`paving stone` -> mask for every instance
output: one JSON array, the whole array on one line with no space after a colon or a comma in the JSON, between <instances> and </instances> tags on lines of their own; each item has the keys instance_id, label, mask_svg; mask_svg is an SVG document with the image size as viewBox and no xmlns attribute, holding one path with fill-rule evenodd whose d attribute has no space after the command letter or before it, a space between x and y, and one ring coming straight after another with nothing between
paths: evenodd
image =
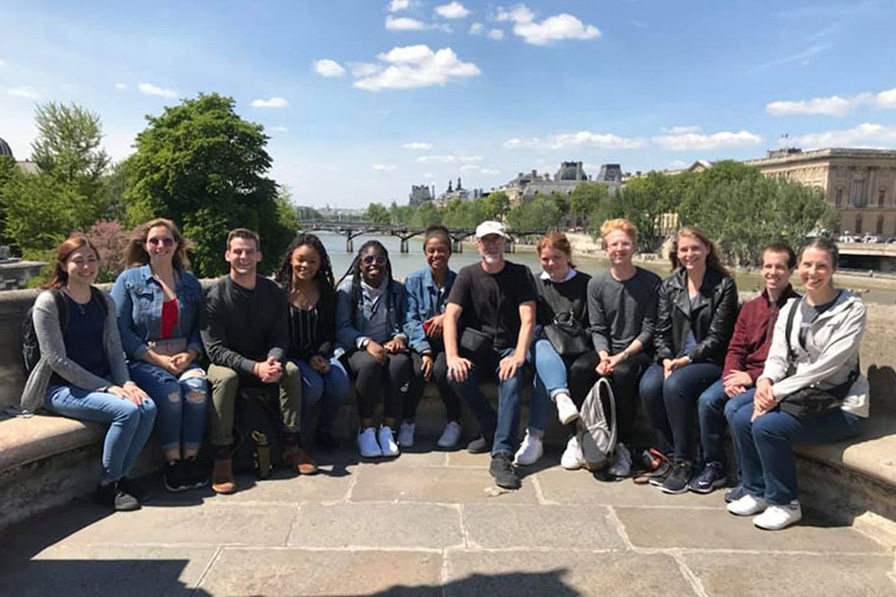
<instances>
[{"instance_id":1,"label":"paving stone","mask_svg":"<svg viewBox=\"0 0 896 597\"><path fill-rule=\"evenodd\" d=\"M754 554L747 555L731 554L697 554L691 553L684 556L685 562L699 579L709 597L891 597L896 594L896 583L887 574L893 567L892 556L809 556Z\"/></svg>"},{"instance_id":2,"label":"paving stone","mask_svg":"<svg viewBox=\"0 0 896 597\"><path fill-rule=\"evenodd\" d=\"M713 510L697 509L693 510L617 507L616 511L632 544L637 547L662 548L738 549L747 550L782 551L881 553L886 551L884 547L847 527L827 527L824 521L813 519L811 513L805 513L801 523L784 530L773 532L760 530L753 525L751 517L737 517L730 514L724 509Z\"/></svg>"},{"instance_id":3,"label":"paving stone","mask_svg":"<svg viewBox=\"0 0 896 597\"><path fill-rule=\"evenodd\" d=\"M637 485L628 479L612 482L598 480L587 470L568 471L558 467L548 469L537 473L540 487L546 501L564 504L581 504L625 506L689 507L724 508L724 491L719 490L707 495L696 494L692 492L676 495L665 494L658 488L647 485Z\"/></svg>"},{"instance_id":4,"label":"paving stone","mask_svg":"<svg viewBox=\"0 0 896 597\"><path fill-rule=\"evenodd\" d=\"M555 597L590 596L610 597L635 595L673 597L694 597L695 593L672 557L662 554L608 553L499 552L462 552L448 551L448 582L445 588L445 596L455 597L511 595L515 597Z\"/></svg>"},{"instance_id":5,"label":"paving stone","mask_svg":"<svg viewBox=\"0 0 896 597\"><path fill-rule=\"evenodd\" d=\"M241 491L229 496L221 496L222 501L229 503L257 502L303 503L341 500L345 498L358 468L354 467L350 474L334 477L329 474L330 470L323 470L315 475L291 475L281 478L247 482L240 478Z\"/></svg>"},{"instance_id":6,"label":"paving stone","mask_svg":"<svg viewBox=\"0 0 896 597\"><path fill-rule=\"evenodd\" d=\"M544 506L485 504L472 504L463 506L464 526L471 547L492 548L515 548L519 547L592 550L625 549L626 545L618 533L615 522L610 517L608 508L587 506Z\"/></svg>"},{"instance_id":7,"label":"paving stone","mask_svg":"<svg viewBox=\"0 0 896 597\"><path fill-rule=\"evenodd\" d=\"M497 501L503 503L537 503L537 498L532 483L524 481L522 488L516 491L501 490L495 486L493 479L486 470L478 470L440 467L422 467L416 468L396 466L381 466L376 468L364 467L360 472L351 497L351 501L390 501L395 500L406 501L452 503L469 503Z\"/></svg>"},{"instance_id":8,"label":"paving stone","mask_svg":"<svg viewBox=\"0 0 896 597\"><path fill-rule=\"evenodd\" d=\"M251 596L264 595L268 597L314 595L388 595L441 597L441 584L442 554L434 552L404 551L312 551L297 549L257 550L226 548L220 554L201 583L198 593L219 596Z\"/></svg>"},{"instance_id":9,"label":"paving stone","mask_svg":"<svg viewBox=\"0 0 896 597\"><path fill-rule=\"evenodd\" d=\"M448 452L448 466L461 467L488 468L490 461L490 454L471 454L464 449L456 451Z\"/></svg>"},{"instance_id":10,"label":"paving stone","mask_svg":"<svg viewBox=\"0 0 896 597\"><path fill-rule=\"evenodd\" d=\"M39 554L19 572L0 581L0 595L31 596L62 595L73 597L117 594L132 597L166 595L190 595L215 554L215 548L103 546L66 546L51 546Z\"/></svg>"},{"instance_id":11,"label":"paving stone","mask_svg":"<svg viewBox=\"0 0 896 597\"><path fill-rule=\"evenodd\" d=\"M275 504L261 505L220 504L213 501L198 507L167 508L157 507L145 507L136 512L118 513L75 532L62 541L66 545L102 544L131 544L136 545L157 544L174 545L178 544L207 545L232 544L281 546L285 544L296 510L296 506Z\"/></svg>"},{"instance_id":12,"label":"paving stone","mask_svg":"<svg viewBox=\"0 0 896 597\"><path fill-rule=\"evenodd\" d=\"M322 506L318 505L302 506L293 526L287 543L292 546L315 547L427 548L436 549L463 545L460 508L448 505L422 504L351 503Z\"/></svg>"}]
</instances>

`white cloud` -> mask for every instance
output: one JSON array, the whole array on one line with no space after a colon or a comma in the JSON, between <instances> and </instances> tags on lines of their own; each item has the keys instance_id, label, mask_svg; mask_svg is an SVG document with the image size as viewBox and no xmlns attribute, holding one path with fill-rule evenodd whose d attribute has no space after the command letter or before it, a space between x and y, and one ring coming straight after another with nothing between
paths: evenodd
<instances>
[{"instance_id":1,"label":"white cloud","mask_svg":"<svg viewBox=\"0 0 896 597\"><path fill-rule=\"evenodd\" d=\"M465 164L460 167L461 172L462 171L475 170L480 170L479 166L475 164Z\"/></svg>"},{"instance_id":2,"label":"white cloud","mask_svg":"<svg viewBox=\"0 0 896 597\"><path fill-rule=\"evenodd\" d=\"M793 101L775 101L766 105L766 112L775 116L802 115L826 115L842 117L853 111L859 105L868 104L885 109L896 109L896 88L877 93L863 92L851 97L832 96Z\"/></svg>"},{"instance_id":3,"label":"white cloud","mask_svg":"<svg viewBox=\"0 0 896 597\"><path fill-rule=\"evenodd\" d=\"M462 19L466 17L470 14L470 11L460 3L455 0L448 4L437 6L434 11L440 16L447 19Z\"/></svg>"},{"instance_id":4,"label":"white cloud","mask_svg":"<svg viewBox=\"0 0 896 597\"><path fill-rule=\"evenodd\" d=\"M348 65L351 70L351 74L356 78L371 76L381 71L383 67L374 63L358 62L349 62Z\"/></svg>"},{"instance_id":5,"label":"white cloud","mask_svg":"<svg viewBox=\"0 0 896 597\"><path fill-rule=\"evenodd\" d=\"M744 130L736 133L725 131L712 134L686 133L658 136L653 138L654 143L669 151L706 151L724 148L732 148L757 145L762 142L762 137Z\"/></svg>"},{"instance_id":6,"label":"white cloud","mask_svg":"<svg viewBox=\"0 0 896 597\"><path fill-rule=\"evenodd\" d=\"M432 144L424 142L410 142L402 145L402 147L406 149L417 150L427 150L432 149Z\"/></svg>"},{"instance_id":7,"label":"white cloud","mask_svg":"<svg viewBox=\"0 0 896 597\"><path fill-rule=\"evenodd\" d=\"M259 108L283 108L288 106L288 102L284 97L275 96L268 99L254 99L251 103L252 107Z\"/></svg>"},{"instance_id":8,"label":"white cloud","mask_svg":"<svg viewBox=\"0 0 896 597\"><path fill-rule=\"evenodd\" d=\"M504 32L502 29L494 28L489 30L487 37L493 40L502 40L504 37Z\"/></svg>"},{"instance_id":9,"label":"white cloud","mask_svg":"<svg viewBox=\"0 0 896 597\"><path fill-rule=\"evenodd\" d=\"M24 98L29 99L37 99L41 96L38 90L32 87L28 86L22 86L20 87L11 88L6 91L9 96Z\"/></svg>"},{"instance_id":10,"label":"white cloud","mask_svg":"<svg viewBox=\"0 0 896 597\"><path fill-rule=\"evenodd\" d=\"M524 139L520 138L513 138L503 143L503 147L507 149L567 150L571 148L594 147L609 149L633 149L643 147L646 143L642 139L622 137L614 134L595 133L588 131L581 131L573 133L556 134L541 138L537 137Z\"/></svg>"},{"instance_id":11,"label":"white cloud","mask_svg":"<svg viewBox=\"0 0 896 597\"><path fill-rule=\"evenodd\" d=\"M125 83L120 82L115 84L115 88L118 90L127 90L129 86Z\"/></svg>"},{"instance_id":12,"label":"white cloud","mask_svg":"<svg viewBox=\"0 0 896 597\"><path fill-rule=\"evenodd\" d=\"M682 160L672 160L667 166L668 169L673 170L680 170L686 168L692 164Z\"/></svg>"},{"instance_id":13,"label":"white cloud","mask_svg":"<svg viewBox=\"0 0 896 597\"><path fill-rule=\"evenodd\" d=\"M385 29L392 31L418 31L426 29L426 24L416 19L404 17L395 18L388 14L385 21Z\"/></svg>"},{"instance_id":14,"label":"white cloud","mask_svg":"<svg viewBox=\"0 0 896 597\"><path fill-rule=\"evenodd\" d=\"M405 89L441 85L480 75L481 71L474 63L461 61L451 48L444 48L434 52L426 45L395 47L387 53L378 55L378 59L389 65L379 72L366 76L362 76L353 84L356 88L372 91L378 91L384 89Z\"/></svg>"},{"instance_id":15,"label":"white cloud","mask_svg":"<svg viewBox=\"0 0 896 597\"><path fill-rule=\"evenodd\" d=\"M496 175L500 173L500 170L493 168L483 168L480 170L480 174L485 175Z\"/></svg>"},{"instance_id":16,"label":"white cloud","mask_svg":"<svg viewBox=\"0 0 896 597\"><path fill-rule=\"evenodd\" d=\"M662 131L674 135L690 133L696 133L700 132L701 128L700 126L692 126L674 126L662 129Z\"/></svg>"},{"instance_id":17,"label":"white cloud","mask_svg":"<svg viewBox=\"0 0 896 597\"><path fill-rule=\"evenodd\" d=\"M390 172L396 170L397 166L390 164L376 164L371 167L371 171L378 172Z\"/></svg>"},{"instance_id":18,"label":"white cloud","mask_svg":"<svg viewBox=\"0 0 896 597\"><path fill-rule=\"evenodd\" d=\"M336 61L329 59L321 59L314 62L313 65L314 71L318 74L324 77L342 77L345 73L345 69Z\"/></svg>"},{"instance_id":19,"label":"white cloud","mask_svg":"<svg viewBox=\"0 0 896 597\"><path fill-rule=\"evenodd\" d=\"M179 96L176 90L159 87L150 83L141 83L138 85L138 89L143 95L158 96L168 98L175 98Z\"/></svg>"},{"instance_id":20,"label":"white cloud","mask_svg":"<svg viewBox=\"0 0 896 597\"><path fill-rule=\"evenodd\" d=\"M825 51L830 48L832 44L827 43L825 44L815 44L804 50L794 54L765 62L754 67L753 69L758 71L795 62L805 65L810 63L812 57Z\"/></svg>"},{"instance_id":21,"label":"white cloud","mask_svg":"<svg viewBox=\"0 0 896 597\"><path fill-rule=\"evenodd\" d=\"M430 179L434 178L433 174L431 173L424 173L422 177L426 179Z\"/></svg>"},{"instance_id":22,"label":"white cloud","mask_svg":"<svg viewBox=\"0 0 896 597\"><path fill-rule=\"evenodd\" d=\"M480 35L485 31L485 27L482 23L478 22L471 23L468 33L471 35Z\"/></svg>"},{"instance_id":23,"label":"white cloud","mask_svg":"<svg viewBox=\"0 0 896 597\"><path fill-rule=\"evenodd\" d=\"M896 109L896 88L895 88L878 93L875 97L875 102L877 106L883 108Z\"/></svg>"},{"instance_id":24,"label":"white cloud","mask_svg":"<svg viewBox=\"0 0 896 597\"><path fill-rule=\"evenodd\" d=\"M462 163L479 162L483 160L482 156L477 156L458 154L445 154L443 155L433 155L421 156L417 158L417 161L421 163L445 163L449 164L458 163Z\"/></svg>"},{"instance_id":25,"label":"white cloud","mask_svg":"<svg viewBox=\"0 0 896 597\"><path fill-rule=\"evenodd\" d=\"M288 132L288 128L284 126L276 126L271 128L271 130L275 132L284 133Z\"/></svg>"},{"instance_id":26,"label":"white cloud","mask_svg":"<svg viewBox=\"0 0 896 597\"><path fill-rule=\"evenodd\" d=\"M500 22L514 22L513 32L527 43L535 45L549 45L556 41L569 39L582 40L592 39L600 37L601 33L599 29L593 25L585 24L575 16L563 13L549 17L540 22L536 21L534 12L522 3L510 9L498 8L496 20Z\"/></svg>"},{"instance_id":27,"label":"white cloud","mask_svg":"<svg viewBox=\"0 0 896 597\"><path fill-rule=\"evenodd\" d=\"M849 147L896 147L896 126L887 126L869 123L863 123L849 129L841 130L835 130L799 136L792 139L796 144L808 148Z\"/></svg>"},{"instance_id":28,"label":"white cloud","mask_svg":"<svg viewBox=\"0 0 896 597\"><path fill-rule=\"evenodd\" d=\"M6 66L6 62L1 59L0 60L0 68L2 68Z\"/></svg>"},{"instance_id":29,"label":"white cloud","mask_svg":"<svg viewBox=\"0 0 896 597\"><path fill-rule=\"evenodd\" d=\"M391 0L388 9L389 12L396 12L408 9L410 5L410 0Z\"/></svg>"}]
</instances>

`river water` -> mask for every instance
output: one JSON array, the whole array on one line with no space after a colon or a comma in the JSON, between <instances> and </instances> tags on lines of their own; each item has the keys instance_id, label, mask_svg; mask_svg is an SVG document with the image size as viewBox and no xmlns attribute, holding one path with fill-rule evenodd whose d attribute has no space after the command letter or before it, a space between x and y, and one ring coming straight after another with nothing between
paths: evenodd
<instances>
[{"instance_id":1,"label":"river water","mask_svg":"<svg viewBox=\"0 0 896 597\"><path fill-rule=\"evenodd\" d=\"M355 253L364 242L372 238L379 240L388 250L394 277L403 277L426 266L422 251L422 241L418 236L409 241L409 253L404 254L400 253L400 238L388 236L361 236L354 239ZM318 236L323 242L330 256L334 274L337 282L350 265L354 255L346 252L345 237L334 233L319 232ZM855 286L863 291L862 297L867 302L887 304L893 304L896 299L896 290L884 287L875 287L875 280L861 278ZM594 275L609 268L609 263L605 259L588 256L583 257L574 255L574 260L579 270ZM466 265L479 262L479 255L473 245L466 245L463 253L451 255L450 268L456 271ZM760 277L757 273L741 272L735 276L738 289L743 292L758 291L764 286ZM540 263L534 251L524 248L518 252L506 255L507 260L527 265L533 272L541 272ZM639 263L639 265L653 271L662 277L667 277L670 273L668 262ZM799 286L799 279L795 275L793 280L794 286ZM844 286L841 281L837 286Z\"/></svg>"}]
</instances>

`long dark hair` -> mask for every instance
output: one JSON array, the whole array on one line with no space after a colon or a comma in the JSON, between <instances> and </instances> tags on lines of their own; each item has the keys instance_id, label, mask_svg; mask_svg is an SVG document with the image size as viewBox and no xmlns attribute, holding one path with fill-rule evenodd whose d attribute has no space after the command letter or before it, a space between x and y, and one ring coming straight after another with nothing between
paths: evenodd
<instances>
[{"instance_id":1,"label":"long dark hair","mask_svg":"<svg viewBox=\"0 0 896 597\"><path fill-rule=\"evenodd\" d=\"M387 321L391 324L392 317L395 307L393 303L392 288L393 279L391 263L387 249L378 240L369 240L361 246L345 274L340 279L340 283L347 277L351 276L351 321L356 327L357 305L361 297L361 255L371 248L378 249L386 259L385 270L386 274L384 278L385 290L384 298L387 306Z\"/></svg>"},{"instance_id":2,"label":"long dark hair","mask_svg":"<svg viewBox=\"0 0 896 597\"><path fill-rule=\"evenodd\" d=\"M697 226L689 225L681 228L677 233L671 245L669 257L673 271L676 271L683 267L679 260L677 255L679 239L685 236L695 238L707 248L706 267L727 276L731 275L721 262L720 252L716 245L705 231Z\"/></svg>"},{"instance_id":3,"label":"long dark hair","mask_svg":"<svg viewBox=\"0 0 896 597\"><path fill-rule=\"evenodd\" d=\"M289 295L293 290L293 280L292 257L295 250L303 246L308 246L312 248L318 253L320 260L320 266L314 277L320 285L321 294L331 294L335 287L330 258L323 244L316 235L308 233L299 233L288 246L280 266L275 275L275 280Z\"/></svg>"},{"instance_id":4,"label":"long dark hair","mask_svg":"<svg viewBox=\"0 0 896 597\"><path fill-rule=\"evenodd\" d=\"M87 236L80 233L75 233L59 245L56 252L56 260L51 278L41 287L45 289L57 289L66 285L68 281L68 274L66 268L66 262L73 252L83 247L87 247L91 249L99 261L99 253L96 247Z\"/></svg>"}]
</instances>

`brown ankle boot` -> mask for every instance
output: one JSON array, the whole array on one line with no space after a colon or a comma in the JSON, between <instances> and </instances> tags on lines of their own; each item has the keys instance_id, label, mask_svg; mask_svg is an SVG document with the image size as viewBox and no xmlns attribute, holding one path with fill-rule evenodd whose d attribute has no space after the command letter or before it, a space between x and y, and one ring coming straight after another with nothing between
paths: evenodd
<instances>
[{"instance_id":1,"label":"brown ankle boot","mask_svg":"<svg viewBox=\"0 0 896 597\"><path fill-rule=\"evenodd\" d=\"M223 494L231 494L236 492L237 487L232 470L232 459L215 459L211 487L216 493Z\"/></svg>"},{"instance_id":2,"label":"brown ankle boot","mask_svg":"<svg viewBox=\"0 0 896 597\"><path fill-rule=\"evenodd\" d=\"M311 475L318 472L318 466L304 450L296 444L286 446L283 457L285 464L289 467L294 469L300 474L307 475Z\"/></svg>"}]
</instances>

